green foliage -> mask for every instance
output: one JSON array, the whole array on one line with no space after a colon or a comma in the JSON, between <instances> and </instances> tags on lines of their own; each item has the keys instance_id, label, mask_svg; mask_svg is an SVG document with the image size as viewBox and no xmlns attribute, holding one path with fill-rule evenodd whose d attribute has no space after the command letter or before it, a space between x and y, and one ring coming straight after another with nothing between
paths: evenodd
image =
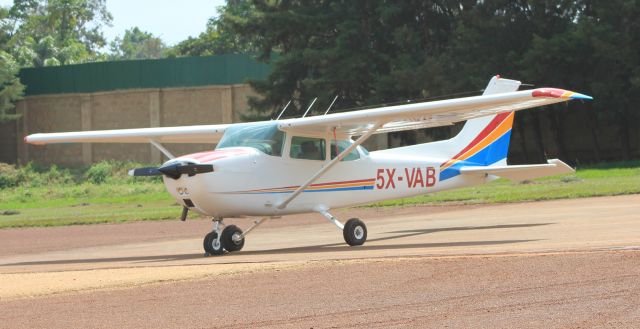
<instances>
[{"instance_id":1,"label":"green foliage","mask_svg":"<svg viewBox=\"0 0 640 329\"><path fill-rule=\"evenodd\" d=\"M100 30L103 24L110 24L112 18L106 9L106 0L15 0L10 8L0 7L0 122L18 118L13 110L15 101L21 98L24 87L16 76L20 66L53 66L85 62L104 58L98 51L106 42Z\"/></svg>"},{"instance_id":2,"label":"green foliage","mask_svg":"<svg viewBox=\"0 0 640 329\"><path fill-rule=\"evenodd\" d=\"M108 183L127 184L135 184L141 181L156 182L161 180L158 178L152 178L133 180L128 175L128 170L139 167L144 167L145 165L133 162L107 161L103 161L86 168L60 168L55 165L48 167L44 167L29 163L24 166L18 167L8 164L0 163L0 189L21 187L28 188L49 187L52 185L72 185L88 183L88 184L97 185Z\"/></svg>"},{"instance_id":3,"label":"green foliage","mask_svg":"<svg viewBox=\"0 0 640 329\"><path fill-rule=\"evenodd\" d=\"M118 37L110 44L111 50L110 59L118 60L123 59L155 59L162 58L167 48L161 39L150 33L142 31L137 27L133 27L133 28L126 30L123 38Z\"/></svg>"},{"instance_id":4,"label":"green foliage","mask_svg":"<svg viewBox=\"0 0 640 329\"><path fill-rule=\"evenodd\" d=\"M112 173L112 165L108 162L104 161L93 165L88 169L85 176L90 183L96 184L100 184L105 183Z\"/></svg>"},{"instance_id":5,"label":"green foliage","mask_svg":"<svg viewBox=\"0 0 640 329\"><path fill-rule=\"evenodd\" d=\"M0 50L0 122L16 119L19 115L13 113L14 103L22 97L24 87L20 82L16 75L17 75L19 68L16 62L10 54L4 51Z\"/></svg>"},{"instance_id":6,"label":"green foliage","mask_svg":"<svg viewBox=\"0 0 640 329\"><path fill-rule=\"evenodd\" d=\"M106 0L15 0L13 5L7 12L6 37L6 49L10 50L21 66L44 66L69 64L93 61L104 58L97 50L106 45L106 41L101 31L102 26L110 24L113 16L106 10Z\"/></svg>"},{"instance_id":7,"label":"green foliage","mask_svg":"<svg viewBox=\"0 0 640 329\"><path fill-rule=\"evenodd\" d=\"M0 189L19 187L35 187L48 186L52 184L70 184L75 182L71 173L68 169L61 169L54 165L48 168L42 168L30 163L25 166L17 168L12 165L0 163Z\"/></svg>"},{"instance_id":8,"label":"green foliage","mask_svg":"<svg viewBox=\"0 0 640 329\"><path fill-rule=\"evenodd\" d=\"M197 38L190 37L169 50L167 54L171 57L184 56L202 56L233 53L255 53L258 51L253 42L254 36L241 35L236 33L230 26L232 22L245 19L253 12L254 7L251 1L245 0L230 0L226 5L217 8L218 15L209 19L206 26L206 30L200 34Z\"/></svg>"},{"instance_id":9,"label":"green foliage","mask_svg":"<svg viewBox=\"0 0 640 329\"><path fill-rule=\"evenodd\" d=\"M0 163L0 189L17 186L18 180L18 170L12 165L4 163Z\"/></svg>"},{"instance_id":10,"label":"green foliage","mask_svg":"<svg viewBox=\"0 0 640 329\"><path fill-rule=\"evenodd\" d=\"M543 159L548 152L543 134L552 134L555 156L571 160L578 159L565 144L565 133L576 118L575 109L584 108L588 114L583 126L584 143L595 153L589 159L601 160L607 152L600 147L602 133L617 132L624 159L639 155L633 134L640 116L633 108L640 100L640 27L640 4L637 0L521 1L384 1L243 1L245 10L237 14L224 10L220 20L238 38L249 41L253 49L259 50L260 59L272 63L273 71L266 80L250 83L260 96L250 100L255 119L273 117L289 100L293 101L286 114L300 116L314 97L320 97L315 108L325 108L336 94L340 96L333 111L369 105L419 99L479 89L491 75L499 74L539 86L564 86L596 97L593 103L572 102L567 105L555 105L556 110L523 112L516 117L523 151L526 145L536 145L534 161ZM532 135L535 140L527 143L526 135ZM551 127L541 127L541 122L549 122Z\"/></svg>"}]
</instances>

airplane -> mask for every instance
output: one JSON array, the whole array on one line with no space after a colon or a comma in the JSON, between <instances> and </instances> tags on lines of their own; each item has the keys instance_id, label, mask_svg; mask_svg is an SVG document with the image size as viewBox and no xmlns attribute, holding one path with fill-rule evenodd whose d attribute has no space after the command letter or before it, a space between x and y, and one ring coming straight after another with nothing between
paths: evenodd
<instances>
[{"instance_id":1,"label":"airplane","mask_svg":"<svg viewBox=\"0 0 640 329\"><path fill-rule=\"evenodd\" d=\"M185 220L189 210L213 218L213 229L203 238L204 255L220 255L241 250L245 243L245 237L266 220L296 213L318 213L342 231L344 240L350 246L363 245L367 238L367 227L361 219L352 218L343 223L329 212L333 209L392 199L404 198L487 183L501 177L516 181L573 172L572 168L560 160L553 159L544 164L522 165L507 165L507 155L515 111L573 100L593 100L591 96L555 88L519 89L521 82L494 76L480 96L388 106L362 110L297 118L246 123L34 134L25 137L25 142L37 145L56 143L151 143L170 159L159 167L133 169L128 173L133 176L161 176L168 192L183 208L181 220ZM451 139L368 152L361 144L374 134L451 125L466 120L461 131ZM175 157L162 143L217 143L214 150ZM244 231L235 225L224 225L224 218L259 217Z\"/></svg>"}]
</instances>

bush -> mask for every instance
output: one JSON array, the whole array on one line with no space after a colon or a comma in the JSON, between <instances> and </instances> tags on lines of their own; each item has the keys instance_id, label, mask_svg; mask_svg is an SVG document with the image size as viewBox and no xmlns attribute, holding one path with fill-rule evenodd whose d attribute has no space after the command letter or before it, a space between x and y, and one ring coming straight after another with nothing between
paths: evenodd
<instances>
[{"instance_id":1,"label":"bush","mask_svg":"<svg viewBox=\"0 0 640 329\"><path fill-rule=\"evenodd\" d=\"M45 167L30 163L24 166L17 168L11 164L0 163L0 189L15 187L34 187L72 184L77 182L82 183L86 181L93 184L114 183L128 183L135 184L141 180L131 179L127 174L129 169L146 166L141 164L132 162L112 161L102 161L87 168L79 167L71 169L62 169L53 164L51 167ZM161 181L160 177L153 177L152 181Z\"/></svg>"},{"instance_id":2,"label":"bush","mask_svg":"<svg viewBox=\"0 0 640 329\"><path fill-rule=\"evenodd\" d=\"M14 187L18 185L19 173L17 169L12 165L4 163L0 163L0 189L11 187Z\"/></svg>"},{"instance_id":3,"label":"bush","mask_svg":"<svg viewBox=\"0 0 640 329\"><path fill-rule=\"evenodd\" d=\"M114 167L112 162L107 161L103 161L92 165L87 171L85 175L86 179L90 182L94 184L100 184L104 183L112 176Z\"/></svg>"},{"instance_id":4,"label":"bush","mask_svg":"<svg viewBox=\"0 0 640 329\"><path fill-rule=\"evenodd\" d=\"M31 163L19 168L9 164L0 163L0 188L7 188L20 186L31 187L36 187L54 184L67 184L73 182L73 177L68 169L60 169L54 165L47 169L45 168L38 168Z\"/></svg>"}]
</instances>

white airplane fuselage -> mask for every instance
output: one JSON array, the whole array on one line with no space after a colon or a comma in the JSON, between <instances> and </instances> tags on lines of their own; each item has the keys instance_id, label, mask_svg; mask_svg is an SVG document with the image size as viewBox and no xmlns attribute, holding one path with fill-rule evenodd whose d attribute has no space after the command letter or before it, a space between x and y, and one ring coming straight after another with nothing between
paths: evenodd
<instances>
[{"instance_id":1,"label":"white airplane fuselage","mask_svg":"<svg viewBox=\"0 0 640 329\"><path fill-rule=\"evenodd\" d=\"M440 166L448 159L423 156L409 156L393 152L394 149L366 153L358 147L360 158L352 161L341 161L309 187L284 209L278 209L278 205L297 188L330 161L293 159L284 154L280 156L270 156L250 147L239 147L218 150L179 157L175 160L214 164L214 172L192 176L184 175L177 179L163 177L167 190L178 202L203 215L219 217L274 216L331 209L385 200L409 197L488 182L494 177L458 176L440 182ZM191 206L186 199L192 202Z\"/></svg>"}]
</instances>

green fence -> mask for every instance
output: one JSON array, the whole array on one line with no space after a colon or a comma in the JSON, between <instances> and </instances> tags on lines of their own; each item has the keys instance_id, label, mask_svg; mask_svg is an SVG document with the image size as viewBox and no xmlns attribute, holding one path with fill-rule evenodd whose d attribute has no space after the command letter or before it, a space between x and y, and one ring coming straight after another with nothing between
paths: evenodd
<instances>
[{"instance_id":1,"label":"green fence","mask_svg":"<svg viewBox=\"0 0 640 329\"><path fill-rule=\"evenodd\" d=\"M32 68L25 68L21 70L19 75L22 83L26 86L25 96L49 94L97 92L124 89L185 87L215 85L225 85L243 83L249 79L263 79L270 73L269 65L258 62L248 55L230 54L215 56L174 58L154 60L140 60L101 62L52 67Z\"/></svg>"}]
</instances>

